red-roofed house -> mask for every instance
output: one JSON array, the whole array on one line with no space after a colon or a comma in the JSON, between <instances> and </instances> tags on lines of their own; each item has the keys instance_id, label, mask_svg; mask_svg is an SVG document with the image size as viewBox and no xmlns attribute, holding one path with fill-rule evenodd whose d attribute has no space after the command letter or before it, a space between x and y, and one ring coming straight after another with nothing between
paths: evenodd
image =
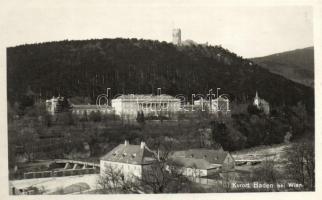
<instances>
[{"instance_id":1,"label":"red-roofed house","mask_svg":"<svg viewBox=\"0 0 322 200\"><path fill-rule=\"evenodd\" d=\"M153 154L149 151L147 149L144 142L139 145L132 145L126 140L124 144L120 144L100 159L100 172L102 176L108 167L111 167L116 170L120 170L123 174L125 179L131 178L135 177L140 178L142 177L142 172L144 167L148 167L152 163L153 159Z\"/></svg>"}]
</instances>

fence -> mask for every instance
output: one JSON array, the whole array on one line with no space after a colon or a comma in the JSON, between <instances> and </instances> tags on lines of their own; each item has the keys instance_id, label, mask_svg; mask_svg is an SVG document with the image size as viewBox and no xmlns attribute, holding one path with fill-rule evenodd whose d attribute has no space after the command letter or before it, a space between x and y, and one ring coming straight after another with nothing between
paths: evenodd
<instances>
[{"instance_id":1,"label":"fence","mask_svg":"<svg viewBox=\"0 0 322 200\"><path fill-rule=\"evenodd\" d=\"M72 176L76 175L91 174L99 173L97 169L91 168L87 168L89 169L73 169L54 171L46 171L34 172L30 172L24 173L24 179L38 178L55 177Z\"/></svg>"}]
</instances>

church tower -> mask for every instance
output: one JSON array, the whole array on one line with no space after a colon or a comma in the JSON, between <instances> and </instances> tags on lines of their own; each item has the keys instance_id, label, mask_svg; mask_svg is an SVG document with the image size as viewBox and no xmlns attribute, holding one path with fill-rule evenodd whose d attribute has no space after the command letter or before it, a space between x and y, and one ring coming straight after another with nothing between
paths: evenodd
<instances>
[{"instance_id":1,"label":"church tower","mask_svg":"<svg viewBox=\"0 0 322 200\"><path fill-rule=\"evenodd\" d=\"M173 29L172 34L172 40L174 45L181 45L181 29L177 28L178 29Z\"/></svg>"},{"instance_id":2,"label":"church tower","mask_svg":"<svg viewBox=\"0 0 322 200\"><path fill-rule=\"evenodd\" d=\"M253 104L254 105L258 107L259 107L259 100L258 93L256 90L256 93Z\"/></svg>"}]
</instances>

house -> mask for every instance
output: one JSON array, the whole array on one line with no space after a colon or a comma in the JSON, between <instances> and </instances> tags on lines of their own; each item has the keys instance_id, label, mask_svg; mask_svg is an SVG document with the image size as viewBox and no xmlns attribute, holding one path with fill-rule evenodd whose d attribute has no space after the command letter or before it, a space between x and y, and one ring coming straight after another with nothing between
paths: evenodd
<instances>
[{"instance_id":1,"label":"house","mask_svg":"<svg viewBox=\"0 0 322 200\"><path fill-rule=\"evenodd\" d=\"M49 114L54 115L57 113L62 112L64 109L69 111L70 107L68 103L67 99L64 99L66 98L60 96L56 97L53 96L51 99L46 100L45 105L46 103L46 109Z\"/></svg>"},{"instance_id":2,"label":"house","mask_svg":"<svg viewBox=\"0 0 322 200\"><path fill-rule=\"evenodd\" d=\"M235 161L229 152L221 150L203 149L191 149L184 151L177 151L172 154L170 158L175 164L182 167L184 175L195 178L200 177L210 176L220 172L227 171L233 171L235 167Z\"/></svg>"},{"instance_id":3,"label":"house","mask_svg":"<svg viewBox=\"0 0 322 200\"><path fill-rule=\"evenodd\" d=\"M256 94L254 98L253 105L257 107L257 109L262 110L267 116L270 112L270 106L268 102L263 99L261 99L258 95L257 91L256 90Z\"/></svg>"},{"instance_id":4,"label":"house","mask_svg":"<svg viewBox=\"0 0 322 200\"><path fill-rule=\"evenodd\" d=\"M194 106L201 108L202 110L206 110L207 109L212 113L219 113L228 114L230 111L229 103L229 99L227 97L223 96L219 96L218 98L209 100L207 99L203 99L195 100L194 102Z\"/></svg>"},{"instance_id":5,"label":"house","mask_svg":"<svg viewBox=\"0 0 322 200\"><path fill-rule=\"evenodd\" d=\"M153 160L153 153L148 150L144 142L139 145L131 145L126 139L124 144L120 144L104 156L100 158L100 174L104 176L105 170L111 169L116 170L120 170L124 176L124 180L133 180L133 178L141 178L145 168L149 167Z\"/></svg>"},{"instance_id":6,"label":"house","mask_svg":"<svg viewBox=\"0 0 322 200\"><path fill-rule=\"evenodd\" d=\"M139 112L143 112L144 116L158 116L162 115L168 117L172 114L180 110L180 99L167 95L162 94L160 95L136 95L133 94L129 95L122 95L112 100L112 106L115 111L115 114L121 116L122 118L135 119Z\"/></svg>"}]
</instances>

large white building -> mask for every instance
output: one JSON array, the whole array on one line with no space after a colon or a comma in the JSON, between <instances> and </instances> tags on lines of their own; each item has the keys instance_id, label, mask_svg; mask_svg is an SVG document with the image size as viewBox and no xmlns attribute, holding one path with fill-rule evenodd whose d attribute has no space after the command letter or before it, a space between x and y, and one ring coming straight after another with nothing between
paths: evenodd
<instances>
[{"instance_id":1,"label":"large white building","mask_svg":"<svg viewBox=\"0 0 322 200\"><path fill-rule=\"evenodd\" d=\"M171 114L176 112L180 110L180 99L173 97L169 95L151 95L153 94L147 95L136 95L133 94L129 95L122 95L112 100L112 106L115 111L115 113L123 118L136 119L138 112L143 112L144 116L160 116L160 115L169 117Z\"/></svg>"},{"instance_id":2,"label":"large white building","mask_svg":"<svg viewBox=\"0 0 322 200\"><path fill-rule=\"evenodd\" d=\"M131 145L126 139L124 144L120 144L100 159L100 173L103 177L107 170L112 169L121 171L124 176L124 180L133 180L137 178L142 178L144 169L149 167L153 161L153 155L146 147L144 141L139 145Z\"/></svg>"}]
</instances>

